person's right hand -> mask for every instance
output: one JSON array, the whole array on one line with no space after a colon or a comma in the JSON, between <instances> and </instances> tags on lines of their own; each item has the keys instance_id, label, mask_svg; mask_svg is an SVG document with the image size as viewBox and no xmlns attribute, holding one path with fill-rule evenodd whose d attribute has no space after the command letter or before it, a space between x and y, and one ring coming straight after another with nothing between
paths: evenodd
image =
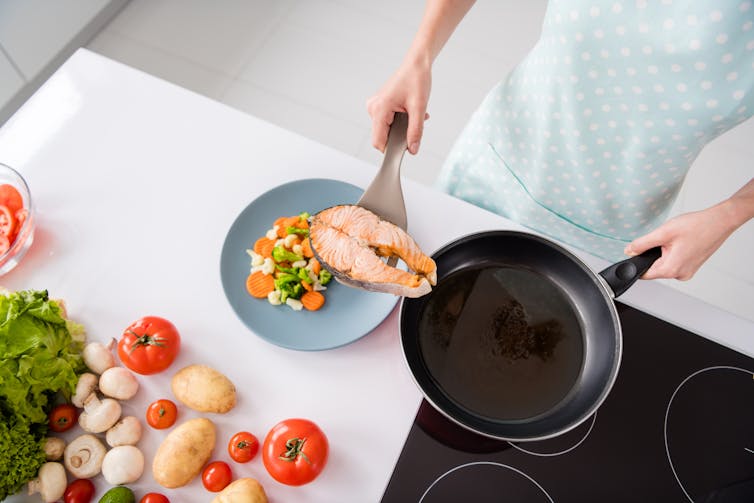
<instances>
[{"instance_id":1,"label":"person's right hand","mask_svg":"<svg viewBox=\"0 0 754 503\"><path fill-rule=\"evenodd\" d=\"M367 110L372 120L372 145L383 153L386 146L389 129L393 121L395 112L407 112L409 119L409 123L407 131L407 142L409 153L417 154L423 133L424 121L430 117L426 112L431 86L431 64L427 61L413 61L407 59L374 96L367 100Z\"/></svg>"}]
</instances>

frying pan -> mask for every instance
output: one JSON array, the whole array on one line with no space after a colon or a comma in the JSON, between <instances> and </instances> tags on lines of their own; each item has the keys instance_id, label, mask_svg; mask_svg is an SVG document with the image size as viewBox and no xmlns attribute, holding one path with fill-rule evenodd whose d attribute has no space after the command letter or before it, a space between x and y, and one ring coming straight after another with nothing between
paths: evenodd
<instances>
[{"instance_id":1,"label":"frying pan","mask_svg":"<svg viewBox=\"0 0 754 503\"><path fill-rule=\"evenodd\" d=\"M400 310L400 329L403 353L413 377L429 403L454 422L467 429L490 438L513 441L542 440L556 436L576 427L592 415L606 398L617 376L622 352L622 334L614 299L631 286L661 255L660 248L654 248L640 255L612 265L597 274L572 253L550 240L528 233L513 231L487 231L466 236L444 246L433 255L438 271L438 283L430 294L417 298L403 298Z\"/></svg>"}]
</instances>

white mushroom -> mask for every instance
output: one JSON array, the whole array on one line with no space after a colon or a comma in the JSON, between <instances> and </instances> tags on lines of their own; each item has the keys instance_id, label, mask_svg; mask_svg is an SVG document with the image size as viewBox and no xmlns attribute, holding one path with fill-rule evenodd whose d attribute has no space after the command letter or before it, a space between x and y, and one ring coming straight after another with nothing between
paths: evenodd
<instances>
[{"instance_id":1,"label":"white mushroom","mask_svg":"<svg viewBox=\"0 0 754 503\"><path fill-rule=\"evenodd\" d=\"M137 447L130 445L113 447L105 456L102 465L102 473L106 481L111 485L117 485L126 484L134 482L140 478L144 470L144 457L141 451Z\"/></svg>"},{"instance_id":2,"label":"white mushroom","mask_svg":"<svg viewBox=\"0 0 754 503\"><path fill-rule=\"evenodd\" d=\"M90 434L85 434L78 437L68 444L64 453L64 465L75 478L91 478L100 473L103 459L106 453L106 448L98 438Z\"/></svg>"},{"instance_id":3,"label":"white mushroom","mask_svg":"<svg viewBox=\"0 0 754 503\"><path fill-rule=\"evenodd\" d=\"M143 429L139 420L134 416L126 416L118 421L114 426L107 431L106 436L106 443L112 447L126 445L135 445L140 440Z\"/></svg>"},{"instance_id":4,"label":"white mushroom","mask_svg":"<svg viewBox=\"0 0 754 503\"><path fill-rule=\"evenodd\" d=\"M79 408L83 408L84 401L93 393L97 390L98 379L97 376L91 373L82 373L79 378L74 395L71 400L74 405Z\"/></svg>"},{"instance_id":5,"label":"white mushroom","mask_svg":"<svg viewBox=\"0 0 754 503\"><path fill-rule=\"evenodd\" d=\"M92 433L99 433L104 432L113 426L119 420L121 413L121 406L116 400L109 398L99 399L94 392L84 402L84 411L79 416L79 425L86 431Z\"/></svg>"},{"instance_id":6,"label":"white mushroom","mask_svg":"<svg viewBox=\"0 0 754 503\"><path fill-rule=\"evenodd\" d=\"M104 395L121 400L127 400L133 397L139 389L139 383L136 377L127 368L115 366L105 370L101 375L99 381L99 389Z\"/></svg>"},{"instance_id":7,"label":"white mushroom","mask_svg":"<svg viewBox=\"0 0 754 503\"><path fill-rule=\"evenodd\" d=\"M115 366L115 360L111 350L112 350L116 339L111 339L107 346L99 342L91 342L84 347L82 354L86 366L96 374L101 374L109 368Z\"/></svg>"},{"instance_id":8,"label":"white mushroom","mask_svg":"<svg viewBox=\"0 0 754 503\"><path fill-rule=\"evenodd\" d=\"M37 478L29 482L28 487L29 496L38 492L45 503L52 503L57 501L63 497L67 484L66 474L63 465L57 462L46 462L40 468Z\"/></svg>"},{"instance_id":9,"label":"white mushroom","mask_svg":"<svg viewBox=\"0 0 754 503\"><path fill-rule=\"evenodd\" d=\"M66 445L64 440L58 437L49 437L45 439L43 448L47 461L55 461L60 459L63 455L64 450Z\"/></svg>"}]
</instances>

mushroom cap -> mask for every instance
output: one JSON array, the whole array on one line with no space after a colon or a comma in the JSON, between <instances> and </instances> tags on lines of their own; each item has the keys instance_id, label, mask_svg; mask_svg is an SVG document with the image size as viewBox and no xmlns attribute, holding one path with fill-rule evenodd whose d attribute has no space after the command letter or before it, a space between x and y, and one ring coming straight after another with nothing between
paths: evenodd
<instances>
[{"instance_id":1,"label":"mushroom cap","mask_svg":"<svg viewBox=\"0 0 754 503\"><path fill-rule=\"evenodd\" d=\"M113 399L107 398L100 400L95 394L91 394L84 403L84 411L79 416L79 426L84 430L91 433L101 433L107 431L117 422L121 415L122 409L120 403Z\"/></svg>"},{"instance_id":2,"label":"mushroom cap","mask_svg":"<svg viewBox=\"0 0 754 503\"><path fill-rule=\"evenodd\" d=\"M141 451L137 447L130 445L116 446L109 450L105 456L102 465L102 474L106 481L111 485L118 485L132 483L139 479L143 473L144 469L144 457Z\"/></svg>"},{"instance_id":3,"label":"mushroom cap","mask_svg":"<svg viewBox=\"0 0 754 503\"><path fill-rule=\"evenodd\" d=\"M96 436L89 434L85 434L76 438L66 446L64 453L64 461L65 467L75 478L91 478L100 473L103 459L106 453L106 448Z\"/></svg>"},{"instance_id":4,"label":"mushroom cap","mask_svg":"<svg viewBox=\"0 0 754 503\"><path fill-rule=\"evenodd\" d=\"M77 408L83 408L85 400L93 393L96 391L98 383L98 377L94 374L87 372L80 375L77 384L76 389L71 401Z\"/></svg>"},{"instance_id":5,"label":"mushroom cap","mask_svg":"<svg viewBox=\"0 0 754 503\"><path fill-rule=\"evenodd\" d=\"M115 366L107 369L101 375L99 379L99 389L104 395L121 400L127 400L133 397L139 389L139 383L134 374L124 367L119 367Z\"/></svg>"},{"instance_id":6,"label":"mushroom cap","mask_svg":"<svg viewBox=\"0 0 754 503\"><path fill-rule=\"evenodd\" d=\"M37 478L29 482L29 495L39 492L44 502L55 502L63 497L67 484L66 474L63 465L57 462L46 462L40 468Z\"/></svg>"},{"instance_id":7,"label":"mushroom cap","mask_svg":"<svg viewBox=\"0 0 754 503\"><path fill-rule=\"evenodd\" d=\"M106 432L106 443L112 447L123 445L135 445L141 438L143 431L142 425L138 418L134 416L127 416L122 418L111 428Z\"/></svg>"}]
</instances>

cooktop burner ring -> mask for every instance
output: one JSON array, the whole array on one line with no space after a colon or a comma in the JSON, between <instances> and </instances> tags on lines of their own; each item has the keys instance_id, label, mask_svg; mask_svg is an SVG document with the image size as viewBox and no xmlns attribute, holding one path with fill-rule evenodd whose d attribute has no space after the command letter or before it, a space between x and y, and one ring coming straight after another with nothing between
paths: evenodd
<instances>
[{"instance_id":1,"label":"cooktop burner ring","mask_svg":"<svg viewBox=\"0 0 754 503\"><path fill-rule=\"evenodd\" d=\"M550 503L554 503L554 499L550 495L536 480L524 472L512 466L506 464L489 461L479 461L475 462L470 462L456 466L448 470L435 479L424 492L418 502L418 503L422 503L433 487L445 477L461 469L480 465L495 466L510 470L524 477L543 493Z\"/></svg>"},{"instance_id":2,"label":"cooktop burner ring","mask_svg":"<svg viewBox=\"0 0 754 503\"><path fill-rule=\"evenodd\" d=\"M666 456L674 477L678 485L689 502L694 503L694 499L692 498L677 472L676 468L672 460L668 439L668 420L673 402L680 390L692 379L697 376L706 372L721 370L727 370L741 372L754 378L754 372L740 367L720 365L703 368L694 372L688 376L677 386L673 392L666 408L663 427L663 432ZM754 454L754 450L747 448L743 448L748 452Z\"/></svg>"},{"instance_id":3,"label":"cooktop burner ring","mask_svg":"<svg viewBox=\"0 0 754 503\"><path fill-rule=\"evenodd\" d=\"M584 442L591 432L594 427L596 421L597 411L592 416L591 422L587 430L581 439L569 448L560 451L548 453L541 453L525 449L512 442L508 442L514 449L527 454L542 457L552 457L561 455L572 451L579 447Z\"/></svg>"}]
</instances>

